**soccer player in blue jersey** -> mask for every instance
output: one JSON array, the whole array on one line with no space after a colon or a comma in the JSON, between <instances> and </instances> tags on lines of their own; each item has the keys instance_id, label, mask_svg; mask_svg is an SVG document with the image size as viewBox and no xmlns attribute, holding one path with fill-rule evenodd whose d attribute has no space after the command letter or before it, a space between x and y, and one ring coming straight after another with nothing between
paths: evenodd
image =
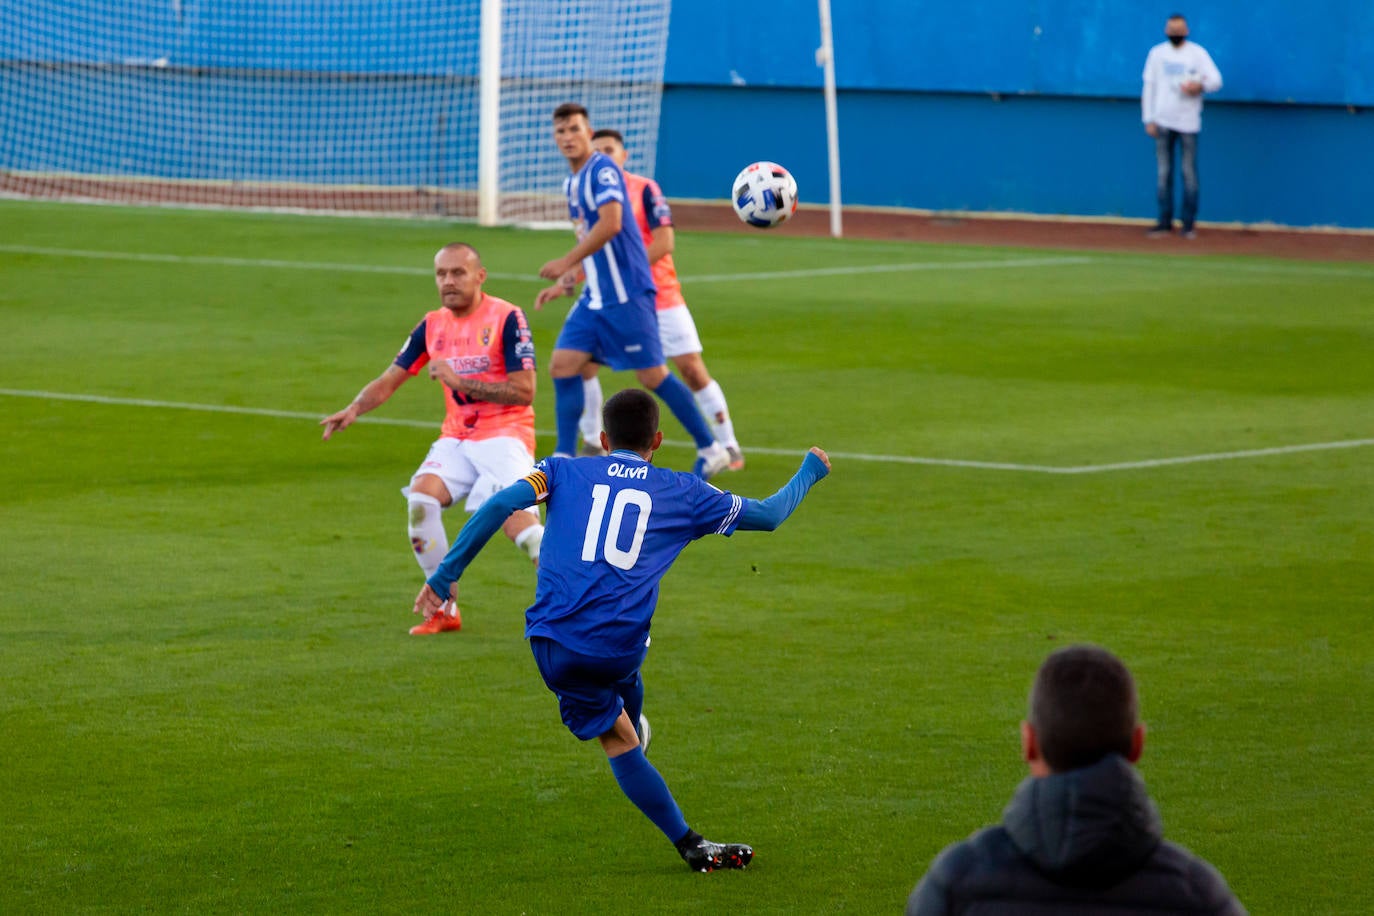
<instances>
[{"instance_id":1,"label":"soccer player in blue jersey","mask_svg":"<svg viewBox=\"0 0 1374 916\"><path fill-rule=\"evenodd\" d=\"M751 846L709 842L688 825L661 775L644 755L649 722L642 716L644 689L640 673L661 579L686 544L709 533L730 535L737 530L775 530L796 508L811 487L830 472L830 460L820 448L812 448L791 480L768 499L753 500L723 492L692 475L652 466L651 457L662 441L656 400L634 388L619 391L604 403L602 443L610 454L603 457L550 457L537 464L532 474L491 496L469 520L441 564L417 597L414 610L428 618L444 609L461 574L510 513L542 501L548 508L534 604L527 610L525 633L545 684L558 698L563 722L579 740L598 738L622 792L673 842L681 857L695 871L746 867L754 855Z\"/></svg>"},{"instance_id":2,"label":"soccer player in blue jersey","mask_svg":"<svg viewBox=\"0 0 1374 916\"><path fill-rule=\"evenodd\" d=\"M555 454L572 456L576 449L579 419L585 406L581 372L592 360L615 370L633 369L640 383L660 397L691 435L699 451L693 472L706 479L729 466L730 458L724 446L716 441L689 388L667 369L659 336L655 302L656 290L640 230L630 211L630 201L623 172L613 160L593 147L587 110L577 103L564 103L553 112L554 138L573 174L563 184L578 241L568 253L542 265L540 277L557 281L537 294L535 308L574 291L579 270L585 281L583 292L569 312L550 358L550 374L554 383L557 438Z\"/></svg>"}]
</instances>

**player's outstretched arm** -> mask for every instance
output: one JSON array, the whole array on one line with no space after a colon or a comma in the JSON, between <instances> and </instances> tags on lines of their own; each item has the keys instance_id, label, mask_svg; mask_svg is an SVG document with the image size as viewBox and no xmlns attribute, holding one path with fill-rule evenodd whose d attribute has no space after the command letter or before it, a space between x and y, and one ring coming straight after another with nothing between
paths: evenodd
<instances>
[{"instance_id":1,"label":"player's outstretched arm","mask_svg":"<svg viewBox=\"0 0 1374 916\"><path fill-rule=\"evenodd\" d=\"M453 584L457 582L468 565L513 512L534 505L538 501L533 486L526 480L522 479L489 497L466 523L436 571L428 579L426 585L417 596L413 610L428 617L439 610L440 605L451 597Z\"/></svg>"},{"instance_id":2,"label":"player's outstretched arm","mask_svg":"<svg viewBox=\"0 0 1374 916\"><path fill-rule=\"evenodd\" d=\"M410 375L405 370L393 364L381 375L366 385L347 407L321 420L320 425L324 426L323 440L328 441L334 433L342 430L353 424L359 416L379 406L392 396Z\"/></svg>"},{"instance_id":3,"label":"player's outstretched arm","mask_svg":"<svg viewBox=\"0 0 1374 916\"><path fill-rule=\"evenodd\" d=\"M828 455L819 447L812 447L804 458L800 468L788 483L771 496L763 500L744 499L738 530L775 530L792 514L813 485L830 473L831 465Z\"/></svg>"}]
</instances>

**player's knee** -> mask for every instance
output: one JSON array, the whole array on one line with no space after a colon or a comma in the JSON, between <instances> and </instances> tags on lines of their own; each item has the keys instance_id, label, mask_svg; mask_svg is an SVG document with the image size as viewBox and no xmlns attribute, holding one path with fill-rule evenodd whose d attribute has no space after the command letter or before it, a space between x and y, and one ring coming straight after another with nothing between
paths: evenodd
<instances>
[{"instance_id":1,"label":"player's knee","mask_svg":"<svg viewBox=\"0 0 1374 916\"><path fill-rule=\"evenodd\" d=\"M693 392L699 391L709 385L711 380L703 360L697 354L693 354L688 357L682 357L675 360L675 364L684 381Z\"/></svg>"},{"instance_id":2,"label":"player's knee","mask_svg":"<svg viewBox=\"0 0 1374 916\"><path fill-rule=\"evenodd\" d=\"M421 474L412 481L408 493L408 499L417 495L427 496L437 502L441 508L450 505L452 500L448 488L441 477L434 474Z\"/></svg>"},{"instance_id":3,"label":"player's knee","mask_svg":"<svg viewBox=\"0 0 1374 916\"><path fill-rule=\"evenodd\" d=\"M635 370L637 379L642 385L651 390L656 390L669 375L666 365Z\"/></svg>"},{"instance_id":4,"label":"player's knee","mask_svg":"<svg viewBox=\"0 0 1374 916\"><path fill-rule=\"evenodd\" d=\"M407 496L408 508L408 523L413 535L416 530L425 526L427 522L441 517L443 506L435 496L413 491Z\"/></svg>"}]
</instances>

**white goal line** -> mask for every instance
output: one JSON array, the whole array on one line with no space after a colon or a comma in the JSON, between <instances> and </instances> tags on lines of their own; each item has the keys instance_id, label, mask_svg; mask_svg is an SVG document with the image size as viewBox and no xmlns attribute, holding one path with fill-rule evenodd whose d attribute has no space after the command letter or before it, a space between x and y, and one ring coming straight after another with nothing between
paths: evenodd
<instances>
[{"instance_id":1,"label":"white goal line","mask_svg":"<svg viewBox=\"0 0 1374 916\"><path fill-rule=\"evenodd\" d=\"M1246 459L1309 452L1366 447L1374 444L1374 437L1261 448L1089 465L1061 466L929 457L828 451L833 458L881 463L937 466L1057 475L1079 475L1209 462ZM206 412L316 421L322 420L325 414L264 408L203 404L147 399L21 389L0 388L0 396ZM435 429L440 425L436 420L418 420L367 415L359 418L357 423ZM801 455L802 449L749 446L750 453L774 455ZM664 440L670 446L690 447L692 442ZM538 435L551 436L553 431L539 430Z\"/></svg>"}]
</instances>

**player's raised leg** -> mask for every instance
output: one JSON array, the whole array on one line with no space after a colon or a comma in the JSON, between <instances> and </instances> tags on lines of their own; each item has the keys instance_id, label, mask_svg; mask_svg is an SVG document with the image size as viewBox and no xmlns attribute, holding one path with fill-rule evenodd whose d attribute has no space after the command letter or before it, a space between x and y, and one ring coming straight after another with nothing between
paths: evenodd
<instances>
[{"instance_id":1,"label":"player's raised leg","mask_svg":"<svg viewBox=\"0 0 1374 916\"><path fill-rule=\"evenodd\" d=\"M482 440L464 442L462 447L475 472L473 482L466 495L465 509L469 512L476 512L491 496L520 479L534 468L534 457L527 443L514 436L499 436ZM511 513L502 526L503 533L538 566L544 529L536 506Z\"/></svg>"},{"instance_id":2,"label":"player's raised leg","mask_svg":"<svg viewBox=\"0 0 1374 916\"><path fill-rule=\"evenodd\" d=\"M680 856L693 871L706 872L723 869L744 869L753 858L753 848L743 844L718 844L707 840L688 826L663 777L645 755L629 713L622 709L612 729L599 737L618 784L628 799L672 841Z\"/></svg>"}]
</instances>

